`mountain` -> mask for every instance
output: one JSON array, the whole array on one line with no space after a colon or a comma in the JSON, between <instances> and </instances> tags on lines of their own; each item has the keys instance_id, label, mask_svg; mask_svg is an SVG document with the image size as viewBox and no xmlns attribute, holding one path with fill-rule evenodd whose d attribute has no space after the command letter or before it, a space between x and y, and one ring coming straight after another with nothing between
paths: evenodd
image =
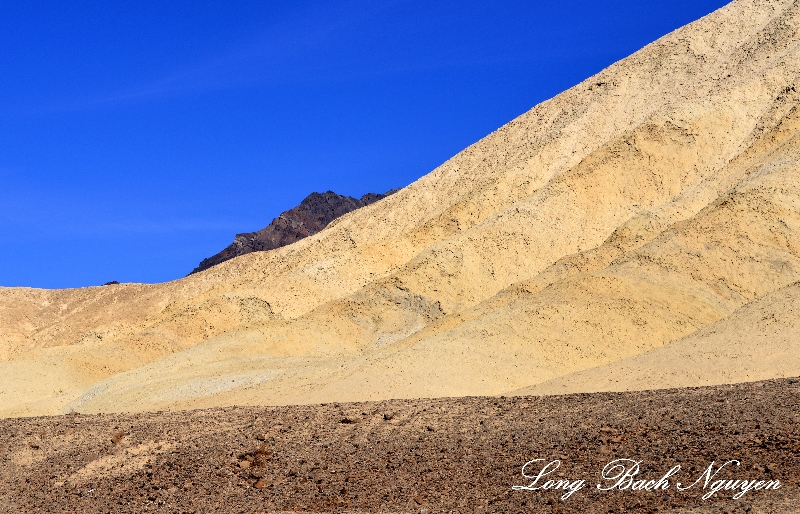
<instances>
[{"instance_id":1,"label":"mountain","mask_svg":"<svg viewBox=\"0 0 800 514\"><path fill-rule=\"evenodd\" d=\"M800 366L800 281L745 305L730 315L687 336L650 351L597 367L572 373L513 392L513 394L561 394L573 392L587 392L647 389L653 382L662 387L680 387L686 384L698 386L715 385L746 381L757 381L764 377L774 378L796 376Z\"/></svg>"},{"instance_id":2,"label":"mountain","mask_svg":"<svg viewBox=\"0 0 800 514\"><path fill-rule=\"evenodd\" d=\"M266 227L256 232L237 234L232 244L216 254L203 260L190 274L199 272L228 260L251 252L272 250L282 247L319 232L335 219L347 213L375 202L397 191L392 190L384 194L367 193L359 199L347 196L339 195L331 191L310 194L297 206L282 213Z\"/></svg>"},{"instance_id":3,"label":"mountain","mask_svg":"<svg viewBox=\"0 0 800 514\"><path fill-rule=\"evenodd\" d=\"M135 411L234 405L294 404L421 397L499 395L555 384L549 391L608 389L607 376L589 370L613 369L620 388L679 387L800 374L791 358L764 359L754 371L752 346L771 355L796 355L797 331L771 328L770 319L790 327L795 313L793 286L800 277L800 6L793 1L737 0L701 19L673 32L513 120L391 196L337 218L318 233L274 250L249 253L171 283L114 285L68 290L0 289L0 413L6 416L68 412ZM678 375L646 372L666 357ZM713 370L717 357L726 363L724 373ZM714 336L718 329L737 338Z\"/></svg>"}]
</instances>

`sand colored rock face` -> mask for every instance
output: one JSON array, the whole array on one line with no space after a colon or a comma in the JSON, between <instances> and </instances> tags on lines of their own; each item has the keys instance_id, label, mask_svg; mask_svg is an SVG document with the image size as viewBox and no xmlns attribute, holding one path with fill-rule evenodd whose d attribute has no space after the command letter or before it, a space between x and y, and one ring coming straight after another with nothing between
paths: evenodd
<instances>
[{"instance_id":1,"label":"sand colored rock face","mask_svg":"<svg viewBox=\"0 0 800 514\"><path fill-rule=\"evenodd\" d=\"M765 377L790 376L800 368L800 282L748 304L727 317L679 340L647 352L601 366L570 374L514 392L514 394L560 394L568 392L586 392L648 389L654 383L661 387L681 386L685 384L712 385L759 380Z\"/></svg>"},{"instance_id":2,"label":"sand colored rock face","mask_svg":"<svg viewBox=\"0 0 800 514\"><path fill-rule=\"evenodd\" d=\"M800 374L794 331L749 321L756 311L792 327L800 264L800 6L790 1L739 0L670 34L510 122L396 194L337 219L321 232L278 250L248 254L172 283L49 291L18 288L0 290L0 414L8 416L79 411L85 412L497 394L521 390L549 392L698 385ZM752 366L753 344L777 358ZM672 371L647 372L668 357Z\"/></svg>"}]
</instances>

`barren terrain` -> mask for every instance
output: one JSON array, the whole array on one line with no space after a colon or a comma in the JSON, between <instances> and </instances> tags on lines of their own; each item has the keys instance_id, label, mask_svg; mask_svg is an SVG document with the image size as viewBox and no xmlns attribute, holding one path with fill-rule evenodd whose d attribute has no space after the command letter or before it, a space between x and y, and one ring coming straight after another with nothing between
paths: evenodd
<instances>
[{"instance_id":1,"label":"barren terrain","mask_svg":"<svg viewBox=\"0 0 800 514\"><path fill-rule=\"evenodd\" d=\"M197 273L236 257L257 251L267 251L282 247L319 232L335 219L349 212L375 202L395 192L391 190L385 194L367 193L359 199L347 196L339 195L331 191L323 193L313 193L308 196L297 206L282 213L266 227L258 231L238 234L234 237L234 242L217 254L202 260L192 273Z\"/></svg>"},{"instance_id":2,"label":"barren terrain","mask_svg":"<svg viewBox=\"0 0 800 514\"><path fill-rule=\"evenodd\" d=\"M117 284L66 290L0 288L0 512L487 512L796 513L800 507L800 313L800 0L737 0L657 41L513 120L405 188L350 212L335 208L308 226L284 218L238 242L216 256L212 267L164 284ZM641 461L640 478L654 481L680 466L663 491L597 490L604 465L617 458ZM702 484L680 492L708 468L739 460L719 473L718 479L780 482L779 489L747 491L740 500L724 489L704 500ZM534 481L521 475L525 462L561 460L556 479L587 482L566 500L563 491L512 489Z\"/></svg>"},{"instance_id":3,"label":"barren terrain","mask_svg":"<svg viewBox=\"0 0 800 514\"><path fill-rule=\"evenodd\" d=\"M195 408L240 404L271 405L406 398L692 386L800 375L797 347L800 331L792 330L800 268L800 83L800 6L792 0L739 0L664 37L561 94L538 105L395 194L336 219L321 232L276 250L246 254L180 280L162 284L121 284L69 290L0 289L0 416ZM671 371L650 372L667 355ZM753 362L753 345L770 359Z\"/></svg>"},{"instance_id":4,"label":"barren terrain","mask_svg":"<svg viewBox=\"0 0 800 514\"><path fill-rule=\"evenodd\" d=\"M0 510L4 512L111 512L115 513L154 512L240 513L293 511L314 512L435 512L562 513L657 512L694 513L796 513L800 489L800 380L789 379L730 386L641 392L581 394L562 396L409 400L278 407L248 407L137 414L74 415L0 420ZM667 489L656 491L597 491L601 469L617 457L642 461L639 478L658 480L676 464L682 467ZM522 464L535 458L560 459L563 464L551 478L585 479L587 486L561 501L562 492L512 490L512 486L531 483L521 476ZM675 483L691 484L715 461L717 466L732 458L742 463L723 470L715 479L781 481L778 490L751 490L734 501L735 491L722 491L704 501L702 483L681 493Z\"/></svg>"}]
</instances>

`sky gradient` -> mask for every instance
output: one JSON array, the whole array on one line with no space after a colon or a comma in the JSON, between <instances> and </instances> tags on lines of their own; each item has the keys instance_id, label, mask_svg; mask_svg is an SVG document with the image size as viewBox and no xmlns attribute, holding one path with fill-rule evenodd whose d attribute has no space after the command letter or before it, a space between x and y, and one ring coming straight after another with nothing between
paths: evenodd
<instances>
[{"instance_id":1,"label":"sky gradient","mask_svg":"<svg viewBox=\"0 0 800 514\"><path fill-rule=\"evenodd\" d=\"M45 2L9 0L0 6L0 285L56 288L98 285L108 281L161 282L179 278L231 242L235 233L258 230L312 191L329 191L356 196L405 186L501 125L665 34L726 4L721 1L491 1L195 2Z\"/></svg>"}]
</instances>

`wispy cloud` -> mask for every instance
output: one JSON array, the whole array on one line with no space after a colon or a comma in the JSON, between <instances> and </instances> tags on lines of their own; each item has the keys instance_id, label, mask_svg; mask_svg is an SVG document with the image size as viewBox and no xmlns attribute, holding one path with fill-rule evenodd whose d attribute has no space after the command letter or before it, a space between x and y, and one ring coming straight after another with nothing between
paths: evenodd
<instances>
[{"instance_id":1,"label":"wispy cloud","mask_svg":"<svg viewBox=\"0 0 800 514\"><path fill-rule=\"evenodd\" d=\"M87 235L112 233L133 234L172 233L189 232L234 231L240 228L237 224L202 220L169 220L165 221L143 220L128 220L121 222L112 222L95 224L90 227L73 227L74 231Z\"/></svg>"},{"instance_id":2,"label":"wispy cloud","mask_svg":"<svg viewBox=\"0 0 800 514\"><path fill-rule=\"evenodd\" d=\"M54 112L84 110L152 100L186 94L193 94L255 85L274 84L306 80L316 80L322 75L328 75L339 70L342 63L327 62L319 57L344 37L356 26L404 1L367 2L363 0L352 0L343 7L326 6L310 13L294 13L294 18L289 17L274 23L272 27L256 37L243 41L200 62L177 69L159 78L107 93L49 104L26 110L29 114L45 114Z\"/></svg>"},{"instance_id":3,"label":"wispy cloud","mask_svg":"<svg viewBox=\"0 0 800 514\"><path fill-rule=\"evenodd\" d=\"M22 241L68 241L72 244L82 241L102 241L102 244L115 244L120 241L155 241L164 237L178 241L185 239L200 241L217 240L232 241L235 234L241 232L241 227L230 224L207 222L190 222L180 221L163 223L130 221L123 223L114 223L95 225L64 225L46 226L4 227L0 222L0 245L18 245Z\"/></svg>"}]
</instances>

